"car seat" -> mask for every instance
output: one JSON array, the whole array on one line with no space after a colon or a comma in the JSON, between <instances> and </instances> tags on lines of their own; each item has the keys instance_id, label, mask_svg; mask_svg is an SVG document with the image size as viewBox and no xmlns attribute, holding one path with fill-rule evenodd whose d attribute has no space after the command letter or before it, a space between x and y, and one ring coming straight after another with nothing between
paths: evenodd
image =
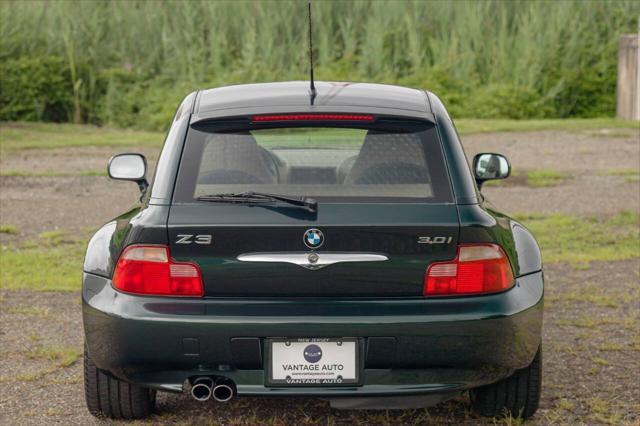
<instances>
[{"instance_id":1,"label":"car seat","mask_svg":"<svg viewBox=\"0 0 640 426\"><path fill-rule=\"evenodd\" d=\"M273 184L278 182L278 169L272 155L265 149L259 146L253 136L248 132L241 133L214 134L207 139L200 168L199 184Z\"/></svg>"},{"instance_id":2,"label":"car seat","mask_svg":"<svg viewBox=\"0 0 640 426\"><path fill-rule=\"evenodd\" d=\"M430 182L430 177L426 162L421 139L417 134L409 133L396 134L369 130L366 136L359 154L344 181L345 184L424 184Z\"/></svg>"}]
</instances>

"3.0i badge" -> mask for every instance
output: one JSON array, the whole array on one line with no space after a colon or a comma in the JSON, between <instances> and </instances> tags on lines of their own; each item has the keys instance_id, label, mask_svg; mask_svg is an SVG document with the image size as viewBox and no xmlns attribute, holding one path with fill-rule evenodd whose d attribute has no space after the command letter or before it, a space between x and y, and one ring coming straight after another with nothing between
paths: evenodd
<instances>
[{"instance_id":1,"label":"3.0i badge","mask_svg":"<svg viewBox=\"0 0 640 426\"><path fill-rule=\"evenodd\" d=\"M306 231L303 237L303 241L306 246L311 249L316 249L320 247L324 244L324 234L319 230L314 228Z\"/></svg>"}]
</instances>

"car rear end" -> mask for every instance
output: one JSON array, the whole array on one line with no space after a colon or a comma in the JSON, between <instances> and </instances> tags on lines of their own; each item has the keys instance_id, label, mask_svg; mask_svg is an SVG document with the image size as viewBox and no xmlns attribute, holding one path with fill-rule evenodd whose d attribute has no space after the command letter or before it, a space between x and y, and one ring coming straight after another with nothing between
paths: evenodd
<instances>
[{"instance_id":1,"label":"car rear end","mask_svg":"<svg viewBox=\"0 0 640 426\"><path fill-rule=\"evenodd\" d=\"M148 205L133 219L150 227L125 225L120 236L126 241L113 257L113 274L107 277L85 272L83 291L85 329L88 348L97 366L123 380L153 389L180 392L186 382L194 387L206 380L230 387L232 395L310 395L328 397L365 397L399 395L449 395L504 379L531 362L540 343L543 292L541 272L522 273L509 219L492 215L476 204L461 205L456 196L456 167L435 119L350 112L326 114L255 114L190 123L180 157L170 205ZM291 197L306 196L317 201L316 211L280 201L266 202L228 197L250 191Z\"/></svg>"}]
</instances>

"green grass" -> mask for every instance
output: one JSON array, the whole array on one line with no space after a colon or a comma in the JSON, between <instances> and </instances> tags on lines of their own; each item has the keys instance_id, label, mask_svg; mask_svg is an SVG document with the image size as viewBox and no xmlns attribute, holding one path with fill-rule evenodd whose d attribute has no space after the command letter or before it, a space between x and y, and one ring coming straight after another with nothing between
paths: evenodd
<instances>
[{"instance_id":1,"label":"green grass","mask_svg":"<svg viewBox=\"0 0 640 426\"><path fill-rule=\"evenodd\" d=\"M624 286L608 287L606 292L603 292L601 283L597 283L584 282L576 289L566 292L562 297L561 302L563 306L575 305L576 302L582 302L601 307L613 308L617 308L621 305L633 303L640 295L640 290L636 287L628 288Z\"/></svg>"},{"instance_id":2,"label":"green grass","mask_svg":"<svg viewBox=\"0 0 640 426\"><path fill-rule=\"evenodd\" d=\"M0 124L0 149L9 151L21 149L63 148L67 147L96 146L121 147L125 148L134 147L161 147L164 138L162 133L154 132L147 132L82 125L43 123L23 123L5 122Z\"/></svg>"},{"instance_id":3,"label":"green grass","mask_svg":"<svg viewBox=\"0 0 640 426\"><path fill-rule=\"evenodd\" d=\"M548 187L556 186L571 177L569 173L549 169L521 170L512 169L510 177L508 179L488 181L484 183L484 187L493 186L527 186L535 188Z\"/></svg>"},{"instance_id":4,"label":"green grass","mask_svg":"<svg viewBox=\"0 0 640 426\"><path fill-rule=\"evenodd\" d=\"M16 122L0 122L0 151L13 151L21 149L45 149L88 146L129 148L134 147L151 147L160 148L164 139L164 133L140 131L83 125ZM589 130L618 128L627 129L638 129L638 123L611 119L594 118L596 119L528 120L479 119L458 119L456 123L461 134L513 131L560 130L576 132ZM93 170L71 173L51 171L35 172L20 170L3 170L0 175L5 176L32 176L103 175L103 171ZM264 134L262 137L267 144L278 145L271 135ZM338 141L345 135L339 132L331 135L334 141Z\"/></svg>"},{"instance_id":5,"label":"green grass","mask_svg":"<svg viewBox=\"0 0 640 426\"><path fill-rule=\"evenodd\" d=\"M1 226L0 224L0 234L14 234L18 233L18 230L16 226L6 224L2 224Z\"/></svg>"},{"instance_id":6,"label":"green grass","mask_svg":"<svg viewBox=\"0 0 640 426\"><path fill-rule=\"evenodd\" d=\"M583 265L593 261L609 261L622 260L640 257L640 214L633 212L623 212L608 219L584 218L560 214L549 215L524 214L515 216L534 234L540 245L544 262L548 263L565 262L577 265Z\"/></svg>"},{"instance_id":7,"label":"green grass","mask_svg":"<svg viewBox=\"0 0 640 426\"><path fill-rule=\"evenodd\" d=\"M25 353L26 357L30 359L50 361L55 363L59 367L65 367L70 365L80 357L81 353L77 348L65 346L42 346Z\"/></svg>"},{"instance_id":8,"label":"green grass","mask_svg":"<svg viewBox=\"0 0 640 426\"><path fill-rule=\"evenodd\" d=\"M78 348L67 346L56 345L54 346L41 346L23 353L26 358L45 362L49 365L41 369L20 374L15 377L16 381L29 382L40 380L47 375L74 364L83 354Z\"/></svg>"},{"instance_id":9,"label":"green grass","mask_svg":"<svg viewBox=\"0 0 640 426\"><path fill-rule=\"evenodd\" d=\"M569 177L570 176L566 173L553 170L546 170L543 169L539 170L532 170L527 172L527 185L534 187L551 187L557 185Z\"/></svg>"},{"instance_id":10,"label":"green grass","mask_svg":"<svg viewBox=\"0 0 640 426\"><path fill-rule=\"evenodd\" d=\"M328 147L336 149L358 149L362 144L366 135L367 131L362 129L317 128L302 128L298 129L269 129L256 131L252 133L260 145L269 148L319 148Z\"/></svg>"},{"instance_id":11,"label":"green grass","mask_svg":"<svg viewBox=\"0 0 640 426\"><path fill-rule=\"evenodd\" d=\"M82 244L70 249L63 248L42 249L38 248L16 249L2 248L0 254L0 289L8 290L27 289L42 291L74 291L79 289L82 277Z\"/></svg>"},{"instance_id":12,"label":"green grass","mask_svg":"<svg viewBox=\"0 0 640 426\"><path fill-rule=\"evenodd\" d=\"M495 132L515 132L538 131L553 131L584 132L598 130L617 129L640 130L640 124L636 121L619 120L614 118L590 118L546 119L521 120L503 119L474 119L467 118L454 120L460 134L469 134ZM628 131L623 134L631 134ZM606 133L602 136L607 136Z\"/></svg>"},{"instance_id":13,"label":"green grass","mask_svg":"<svg viewBox=\"0 0 640 426\"><path fill-rule=\"evenodd\" d=\"M0 176L5 177L60 177L83 176L107 176L107 172L105 168L105 170L89 170L74 172L65 172L46 170L48 171L36 171L18 170L14 170L0 171Z\"/></svg>"},{"instance_id":14,"label":"green grass","mask_svg":"<svg viewBox=\"0 0 640 426\"><path fill-rule=\"evenodd\" d=\"M56 230L42 233L36 240L29 241L20 247L0 246L0 289L10 290L27 289L42 291L74 291L79 289L82 276L82 264L86 242L83 237L71 236L64 231Z\"/></svg>"},{"instance_id":15,"label":"green grass","mask_svg":"<svg viewBox=\"0 0 640 426\"><path fill-rule=\"evenodd\" d=\"M635 183L640 181L640 169L610 169L608 170L602 171L598 173L601 176L610 176L623 177L626 183Z\"/></svg>"},{"instance_id":16,"label":"green grass","mask_svg":"<svg viewBox=\"0 0 640 426\"><path fill-rule=\"evenodd\" d=\"M619 176L623 177L632 176L640 174L640 169L610 169L599 172L598 174L602 176Z\"/></svg>"}]
</instances>

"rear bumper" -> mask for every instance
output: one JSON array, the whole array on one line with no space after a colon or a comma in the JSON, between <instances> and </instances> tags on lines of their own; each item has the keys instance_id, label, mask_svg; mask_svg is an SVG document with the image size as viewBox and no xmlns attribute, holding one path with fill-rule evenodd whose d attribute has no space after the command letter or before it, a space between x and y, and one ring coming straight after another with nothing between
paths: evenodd
<instances>
[{"instance_id":1,"label":"rear bumper","mask_svg":"<svg viewBox=\"0 0 640 426\"><path fill-rule=\"evenodd\" d=\"M83 313L86 341L90 355L98 367L126 381L162 390L180 392L184 381L190 377L204 375L224 376L234 381L239 395L274 395L361 396L455 392L498 381L530 363L540 343L542 322L543 278L541 272L518 278L516 287L496 295L450 299L324 300L169 299L133 296L116 292L108 279L89 274L83 276ZM362 346L363 381L362 386L289 388L265 386L264 362L264 337L358 337Z\"/></svg>"}]
</instances>

